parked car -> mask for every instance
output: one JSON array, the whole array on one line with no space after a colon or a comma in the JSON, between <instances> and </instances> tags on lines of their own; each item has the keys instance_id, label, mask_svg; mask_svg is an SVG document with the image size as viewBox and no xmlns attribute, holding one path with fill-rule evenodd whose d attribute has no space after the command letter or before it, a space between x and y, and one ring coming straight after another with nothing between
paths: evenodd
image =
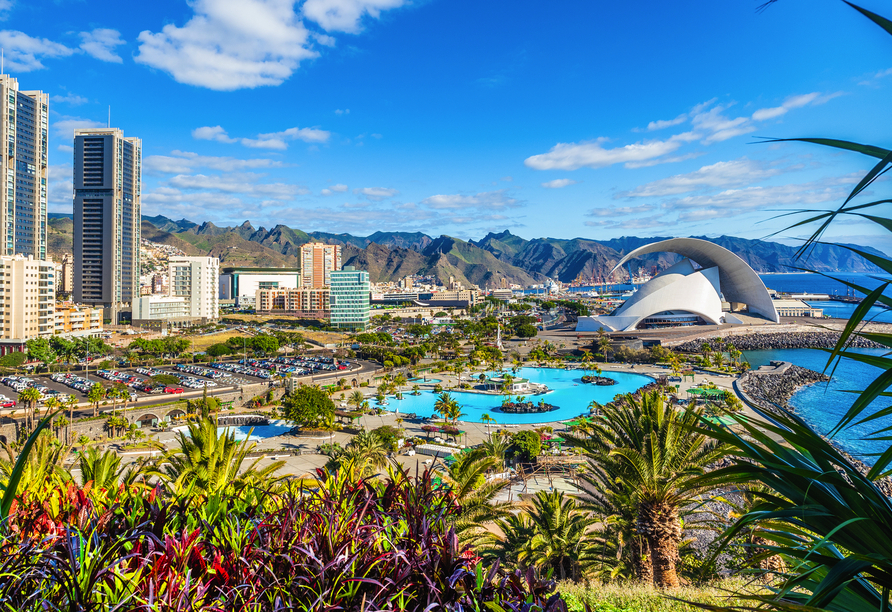
<instances>
[{"instance_id":1,"label":"parked car","mask_svg":"<svg viewBox=\"0 0 892 612\"><path fill-rule=\"evenodd\" d=\"M165 387L164 389L164 393L175 394L180 394L184 392L183 388L179 387Z\"/></svg>"}]
</instances>

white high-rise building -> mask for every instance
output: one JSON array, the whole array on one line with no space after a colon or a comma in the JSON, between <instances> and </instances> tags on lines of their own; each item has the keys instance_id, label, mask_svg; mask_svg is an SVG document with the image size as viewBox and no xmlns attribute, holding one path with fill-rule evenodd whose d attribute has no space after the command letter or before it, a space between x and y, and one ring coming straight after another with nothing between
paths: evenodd
<instances>
[{"instance_id":1,"label":"white high-rise building","mask_svg":"<svg viewBox=\"0 0 892 612\"><path fill-rule=\"evenodd\" d=\"M55 329L55 267L53 262L17 255L13 256L0 256L0 353L22 350L25 341L36 338L53 336Z\"/></svg>"},{"instance_id":2,"label":"white high-rise building","mask_svg":"<svg viewBox=\"0 0 892 612\"><path fill-rule=\"evenodd\" d=\"M0 147L3 153L0 157L0 255L15 255L33 256L37 260L46 260L47 207L48 94L38 91L19 91L18 80L7 75L0 75L0 101L2 108L0 115Z\"/></svg>"},{"instance_id":3,"label":"white high-rise building","mask_svg":"<svg viewBox=\"0 0 892 612\"><path fill-rule=\"evenodd\" d=\"M140 197L141 189L141 140L133 137L125 138L121 130L114 128L75 130L74 149L74 300L81 303L102 305L112 309L114 316L106 318L116 319L116 312L122 304L129 304L139 296L140 243L141 227Z\"/></svg>"},{"instance_id":4,"label":"white high-rise building","mask_svg":"<svg viewBox=\"0 0 892 612\"><path fill-rule=\"evenodd\" d=\"M219 318L219 259L211 257L200 257L174 256L169 258L169 291L171 297L183 297L187 303L190 317L205 319L211 321Z\"/></svg>"}]
</instances>

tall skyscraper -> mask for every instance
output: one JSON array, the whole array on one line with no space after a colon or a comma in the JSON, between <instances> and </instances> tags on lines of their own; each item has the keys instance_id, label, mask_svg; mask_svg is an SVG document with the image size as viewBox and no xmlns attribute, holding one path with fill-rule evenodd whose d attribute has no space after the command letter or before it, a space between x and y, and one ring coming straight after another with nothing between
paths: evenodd
<instances>
[{"instance_id":1,"label":"tall skyscraper","mask_svg":"<svg viewBox=\"0 0 892 612\"><path fill-rule=\"evenodd\" d=\"M46 260L47 198L48 103L49 95L40 91L19 91L17 79L0 74L0 100L2 107L0 114L0 146L3 154L0 160L0 254L5 255L19 254L41 260Z\"/></svg>"},{"instance_id":2,"label":"tall skyscraper","mask_svg":"<svg viewBox=\"0 0 892 612\"><path fill-rule=\"evenodd\" d=\"M370 287L369 272L357 270L351 265L341 270L331 271L330 308L330 322L332 327L354 331L362 331L368 327L370 316Z\"/></svg>"},{"instance_id":3,"label":"tall skyscraper","mask_svg":"<svg viewBox=\"0 0 892 612\"><path fill-rule=\"evenodd\" d=\"M321 243L308 243L300 246L300 264L301 268L300 283L300 288L318 288L330 286L330 275L332 271L341 269L341 247L337 245L329 245Z\"/></svg>"},{"instance_id":4,"label":"tall skyscraper","mask_svg":"<svg viewBox=\"0 0 892 612\"><path fill-rule=\"evenodd\" d=\"M105 316L117 323L120 305L130 303L139 297L140 242L141 140L133 137L125 138L122 131L116 128L75 130L74 145L74 257L75 261L74 286L74 301L90 304L100 304L113 310Z\"/></svg>"}]
</instances>

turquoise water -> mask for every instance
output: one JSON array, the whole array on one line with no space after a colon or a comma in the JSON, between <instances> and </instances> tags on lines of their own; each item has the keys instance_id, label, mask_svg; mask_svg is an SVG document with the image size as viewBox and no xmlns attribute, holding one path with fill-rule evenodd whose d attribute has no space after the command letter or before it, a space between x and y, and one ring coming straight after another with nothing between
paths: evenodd
<instances>
[{"instance_id":1,"label":"turquoise water","mask_svg":"<svg viewBox=\"0 0 892 612\"><path fill-rule=\"evenodd\" d=\"M273 420L267 425L241 426L224 426L218 427L218 435L232 431L236 440L242 440L249 439L252 441L257 441L285 434L292 429L293 425L284 420ZM183 426L172 429L174 431L187 431L188 427Z\"/></svg>"},{"instance_id":2,"label":"turquoise water","mask_svg":"<svg viewBox=\"0 0 892 612\"><path fill-rule=\"evenodd\" d=\"M521 368L516 375L534 382L547 385L552 391L543 395L528 395L527 400L536 403L541 399L559 408L551 412L536 414L513 414L503 413L498 410L503 397L464 392L448 391L460 404L465 415L460 420L470 422L481 422L481 417L486 414L503 424L529 424L569 420L588 412L588 404L594 400L602 404L609 402L618 394L631 393L654 380L650 377L634 373L604 371L603 375L616 379L618 384L606 387L583 384L580 378L586 373L580 370L569 371L560 369L538 368ZM403 399L388 398L388 410L403 413L414 413L421 417L435 416L433 408L438 395L430 391L422 391L420 395L405 393Z\"/></svg>"},{"instance_id":3,"label":"turquoise water","mask_svg":"<svg viewBox=\"0 0 892 612\"><path fill-rule=\"evenodd\" d=\"M790 404L800 416L821 434L825 434L832 430L855 401L856 395L844 392L851 390L864 390L882 370L850 360L842 360L829 383L820 383L801 388L790 400ZM838 434L836 440L844 450L867 463L874 463L869 454L881 452L889 446L888 442L877 442L864 439L872 432L892 424L892 419L878 419L864 425L853 426ZM824 370L829 354L823 351L811 349L787 349L781 350L744 351L744 355L754 368L774 360L788 361L796 365L820 372ZM889 400L881 398L871 404L863 414L865 416L889 405ZM882 349L863 349L858 352L877 355L886 354Z\"/></svg>"}]
</instances>

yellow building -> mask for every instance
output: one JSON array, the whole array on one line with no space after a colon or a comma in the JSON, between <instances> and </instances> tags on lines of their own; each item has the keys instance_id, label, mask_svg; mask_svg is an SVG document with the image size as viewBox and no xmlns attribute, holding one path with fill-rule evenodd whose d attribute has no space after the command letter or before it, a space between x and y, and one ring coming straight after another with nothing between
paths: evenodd
<instances>
[{"instance_id":1,"label":"yellow building","mask_svg":"<svg viewBox=\"0 0 892 612\"><path fill-rule=\"evenodd\" d=\"M330 287L320 288L276 289L257 289L255 299L255 313L260 314L285 314L302 318L327 319L330 315Z\"/></svg>"},{"instance_id":2,"label":"yellow building","mask_svg":"<svg viewBox=\"0 0 892 612\"><path fill-rule=\"evenodd\" d=\"M55 335L78 336L86 336L97 335L103 331L103 309L99 307L92 307L70 303L56 304L55 313Z\"/></svg>"}]
</instances>

